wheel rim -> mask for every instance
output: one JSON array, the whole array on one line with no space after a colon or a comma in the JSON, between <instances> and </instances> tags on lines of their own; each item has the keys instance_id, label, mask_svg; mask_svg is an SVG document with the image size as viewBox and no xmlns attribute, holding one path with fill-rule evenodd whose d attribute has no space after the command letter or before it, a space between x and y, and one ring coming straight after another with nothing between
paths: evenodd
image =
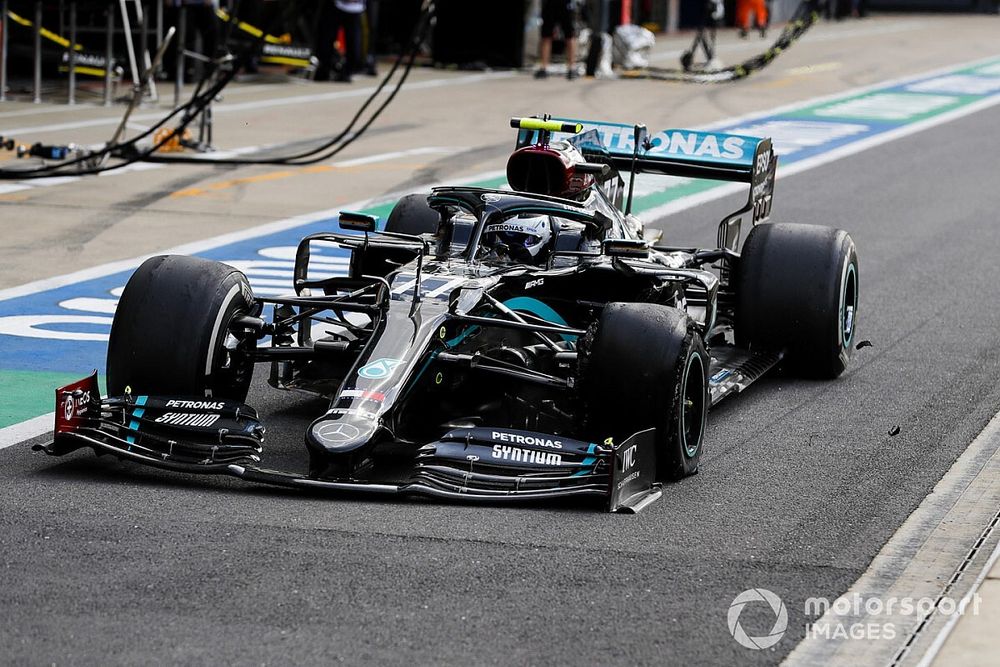
<instances>
[{"instance_id":1,"label":"wheel rim","mask_svg":"<svg viewBox=\"0 0 1000 667\"><path fill-rule=\"evenodd\" d=\"M251 379L253 371L253 362L249 350L250 343L246 340L235 336L227 327L218 356L221 363L214 368L212 374L213 384L219 388L232 387L242 387L248 385ZM244 312L237 311L230 321Z\"/></svg>"},{"instance_id":2,"label":"wheel rim","mask_svg":"<svg viewBox=\"0 0 1000 667\"><path fill-rule=\"evenodd\" d=\"M681 394L680 433L683 439L682 445L688 458L693 458L698 452L703 435L705 416L705 370L704 361L701 354L696 351L689 355L685 370Z\"/></svg>"},{"instance_id":3,"label":"wheel rim","mask_svg":"<svg viewBox=\"0 0 1000 667\"><path fill-rule=\"evenodd\" d=\"M206 360L205 374L207 382L206 389L206 396L220 396L228 398L241 398L237 396L229 396L231 392L243 393L252 378L253 368L253 361L249 350L251 342L246 339L236 335L231 331L231 324L238 316L248 314L245 301L249 292L249 284L240 282L231 289L220 309L213 337L210 341L210 350ZM244 304L234 303L240 298L244 299Z\"/></svg>"},{"instance_id":4,"label":"wheel rim","mask_svg":"<svg viewBox=\"0 0 1000 667\"><path fill-rule=\"evenodd\" d=\"M858 290L857 271L853 262L849 262L846 268L841 297L839 325L839 334L843 348L849 348L856 328L856 323L858 300Z\"/></svg>"}]
</instances>

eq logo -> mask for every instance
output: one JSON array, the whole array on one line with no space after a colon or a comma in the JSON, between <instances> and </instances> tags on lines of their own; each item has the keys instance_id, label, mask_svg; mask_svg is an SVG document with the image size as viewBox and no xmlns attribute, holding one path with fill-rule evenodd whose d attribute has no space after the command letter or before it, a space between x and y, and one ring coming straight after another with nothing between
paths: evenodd
<instances>
[{"instance_id":1,"label":"eq logo","mask_svg":"<svg viewBox=\"0 0 1000 667\"><path fill-rule=\"evenodd\" d=\"M780 641L787 628L788 620L787 609L780 597L769 590L761 588L755 588L743 591L734 598L728 611L727 618L729 630L735 640L741 645L747 648L756 650L770 648ZM746 606L753 602L763 602L767 604L775 616L775 622L767 635L750 637L740 623L740 617Z\"/></svg>"},{"instance_id":2,"label":"eq logo","mask_svg":"<svg viewBox=\"0 0 1000 667\"><path fill-rule=\"evenodd\" d=\"M401 360L388 358L380 358L369 363L358 370L358 376L368 379L383 379L391 376L398 365L402 363Z\"/></svg>"},{"instance_id":3,"label":"eq logo","mask_svg":"<svg viewBox=\"0 0 1000 667\"><path fill-rule=\"evenodd\" d=\"M635 464L637 446L635 444L622 452L622 472L628 472Z\"/></svg>"}]
</instances>

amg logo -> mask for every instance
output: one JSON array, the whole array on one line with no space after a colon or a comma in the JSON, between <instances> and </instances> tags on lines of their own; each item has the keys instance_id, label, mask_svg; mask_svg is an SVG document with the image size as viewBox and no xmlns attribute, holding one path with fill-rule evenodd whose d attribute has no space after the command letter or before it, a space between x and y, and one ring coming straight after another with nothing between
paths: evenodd
<instances>
[{"instance_id":1,"label":"amg logo","mask_svg":"<svg viewBox=\"0 0 1000 667\"><path fill-rule=\"evenodd\" d=\"M195 427L208 427L212 425L220 419L221 415L215 414L202 414L172 413L168 412L155 419L155 423L161 423L169 425L173 425Z\"/></svg>"},{"instance_id":2,"label":"amg logo","mask_svg":"<svg viewBox=\"0 0 1000 667\"><path fill-rule=\"evenodd\" d=\"M526 282L525 289L532 289L532 288L544 285L544 278L540 278Z\"/></svg>"},{"instance_id":3,"label":"amg logo","mask_svg":"<svg viewBox=\"0 0 1000 667\"><path fill-rule=\"evenodd\" d=\"M556 453L521 449L521 448L502 445L494 445L492 449L492 458L542 465L561 465L561 455Z\"/></svg>"},{"instance_id":4,"label":"amg logo","mask_svg":"<svg viewBox=\"0 0 1000 667\"><path fill-rule=\"evenodd\" d=\"M168 400L166 403L166 407L190 409L220 410L224 408L224 403L220 402L200 401Z\"/></svg>"},{"instance_id":5,"label":"amg logo","mask_svg":"<svg viewBox=\"0 0 1000 667\"><path fill-rule=\"evenodd\" d=\"M561 441L529 436L524 436L517 434L492 431L492 439L507 442L511 442L524 445L532 445L558 449L562 448Z\"/></svg>"}]
</instances>

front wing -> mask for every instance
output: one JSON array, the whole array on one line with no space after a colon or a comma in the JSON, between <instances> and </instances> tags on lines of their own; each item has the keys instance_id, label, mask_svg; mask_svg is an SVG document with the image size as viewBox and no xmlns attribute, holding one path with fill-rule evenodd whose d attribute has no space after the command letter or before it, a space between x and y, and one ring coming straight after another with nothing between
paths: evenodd
<instances>
[{"instance_id":1,"label":"front wing","mask_svg":"<svg viewBox=\"0 0 1000 667\"><path fill-rule=\"evenodd\" d=\"M457 428L418 448L412 465L392 476L325 478L268 469L260 465L265 431L255 411L246 405L218 399L139 396L101 399L95 375L57 390L54 442L34 447L56 457L84 447L130 461L177 472L234 476L246 481L313 491L411 496L488 503L536 501L566 497L601 497L608 512L637 512L661 496L660 486L655 482L656 461L654 429L637 432L621 443L590 443L554 435L501 428Z\"/></svg>"}]
</instances>

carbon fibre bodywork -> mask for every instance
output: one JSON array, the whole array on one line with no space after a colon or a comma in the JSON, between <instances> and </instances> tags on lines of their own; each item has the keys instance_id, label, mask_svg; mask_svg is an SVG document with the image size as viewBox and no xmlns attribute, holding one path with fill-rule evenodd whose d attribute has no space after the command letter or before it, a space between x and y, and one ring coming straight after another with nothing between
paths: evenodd
<instances>
[{"instance_id":1,"label":"carbon fibre bodywork","mask_svg":"<svg viewBox=\"0 0 1000 667\"><path fill-rule=\"evenodd\" d=\"M579 393L584 343L608 304L626 302L675 309L712 356L705 375L711 404L741 390L781 360L780 353L755 352L737 346L733 330L733 290L729 278L744 218L754 225L769 213L775 163L769 141L757 141L749 158L730 165L714 161L671 162L655 155L629 157L603 148L594 131L550 148L547 134L529 146L522 132L518 150L530 148L534 156L564 151L566 168L580 171L554 180L559 195L463 187L435 188L427 197L427 206L441 217L435 233L419 235L374 230L374 222L357 213L342 217L344 231L315 234L302 239L296 257L294 295L263 299L245 294L245 306L224 326L226 363L269 363L269 383L276 388L311 392L329 398L329 408L305 429L308 472L271 471L260 464L265 430L242 397L126 395L101 399L96 376L57 390L55 442L39 448L56 456L83 447L168 470L229 475L249 481L302 489L411 495L494 502L584 496L598 498L609 511L637 511L660 495L655 430L645 423L614 439L594 428L590 413L601 407L584 403ZM719 248L706 249L658 246L646 238L641 223L622 209L626 191L620 171L628 169L739 180L752 186L749 204L719 224ZM547 216L554 230L551 249L543 263L525 263L482 243L483 228L517 215ZM310 256L326 245L351 252L349 276L310 279ZM538 174L512 174L511 183L534 184ZM645 136L636 127L635 146Z\"/></svg>"}]
</instances>

